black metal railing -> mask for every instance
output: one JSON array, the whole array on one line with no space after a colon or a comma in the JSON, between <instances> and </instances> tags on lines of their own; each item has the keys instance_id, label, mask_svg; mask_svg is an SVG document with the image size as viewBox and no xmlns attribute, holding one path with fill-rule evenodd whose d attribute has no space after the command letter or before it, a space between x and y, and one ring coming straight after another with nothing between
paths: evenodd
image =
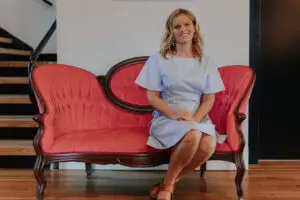
<instances>
[{"instance_id":1,"label":"black metal railing","mask_svg":"<svg viewBox=\"0 0 300 200\"><path fill-rule=\"evenodd\" d=\"M55 20L39 44L32 54L29 60L28 69L29 88L29 97L37 112L38 110L38 106L34 93L32 89L31 78L31 73L35 66L36 61L37 63L38 58L45 47L49 41L56 29L56 20Z\"/></svg>"},{"instance_id":2,"label":"black metal railing","mask_svg":"<svg viewBox=\"0 0 300 200\"><path fill-rule=\"evenodd\" d=\"M53 6L53 3L47 0L42 0L43 2L50 6Z\"/></svg>"}]
</instances>

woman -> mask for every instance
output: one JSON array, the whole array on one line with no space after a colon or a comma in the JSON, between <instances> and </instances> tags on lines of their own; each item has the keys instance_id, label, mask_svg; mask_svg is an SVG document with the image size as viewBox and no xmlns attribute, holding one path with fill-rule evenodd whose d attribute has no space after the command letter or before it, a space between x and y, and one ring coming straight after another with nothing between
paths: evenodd
<instances>
[{"instance_id":1,"label":"woman","mask_svg":"<svg viewBox=\"0 0 300 200\"><path fill-rule=\"evenodd\" d=\"M183 175L199 166L203 163L207 161L214 151L216 143L216 134L215 127L207 115L214 103L215 93L223 90L224 86L217 67L209 57L203 54L202 43L203 43L195 16L190 11L183 9L177 9L171 13L167 20L161 50L149 57L142 70L136 80L137 84L147 89L147 98L150 103L155 109L151 123L150 134L147 144L158 149L165 149L172 148L172 151L168 170L162 182L153 188L150 195L151 199L166 200L171 199L175 184Z\"/></svg>"}]
</instances>

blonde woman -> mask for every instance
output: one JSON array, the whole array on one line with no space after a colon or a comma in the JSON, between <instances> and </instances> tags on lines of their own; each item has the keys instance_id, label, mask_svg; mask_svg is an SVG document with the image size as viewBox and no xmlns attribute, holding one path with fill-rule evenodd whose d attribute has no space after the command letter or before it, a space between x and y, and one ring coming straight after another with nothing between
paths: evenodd
<instances>
[{"instance_id":1,"label":"blonde woman","mask_svg":"<svg viewBox=\"0 0 300 200\"><path fill-rule=\"evenodd\" d=\"M203 41L200 34L199 26L194 15L190 11L183 9L177 9L171 13L166 22L165 27L165 32L160 51L150 56L136 80L136 84L147 89L147 97L150 103L155 109L151 123L150 130L150 134L147 144L157 149L172 149L168 170L162 182L154 187L150 194L151 199L168 200L172 198L175 183L185 174L193 170L209 159L214 151L216 143L216 134L215 127L207 115L214 103L215 94L225 89L216 65L214 63L211 58L204 54L202 49Z\"/></svg>"}]
</instances>

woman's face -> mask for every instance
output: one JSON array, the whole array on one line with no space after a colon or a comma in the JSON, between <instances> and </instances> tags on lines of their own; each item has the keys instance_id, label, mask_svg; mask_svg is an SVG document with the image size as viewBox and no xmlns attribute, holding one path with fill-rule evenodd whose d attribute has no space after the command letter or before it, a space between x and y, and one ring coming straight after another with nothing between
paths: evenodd
<instances>
[{"instance_id":1,"label":"woman's face","mask_svg":"<svg viewBox=\"0 0 300 200\"><path fill-rule=\"evenodd\" d=\"M192 43L193 37L195 32L195 28L191 19L187 16L183 14L181 14L174 18L172 26L173 30L174 37L176 41L176 43L180 44L191 43Z\"/></svg>"}]
</instances>

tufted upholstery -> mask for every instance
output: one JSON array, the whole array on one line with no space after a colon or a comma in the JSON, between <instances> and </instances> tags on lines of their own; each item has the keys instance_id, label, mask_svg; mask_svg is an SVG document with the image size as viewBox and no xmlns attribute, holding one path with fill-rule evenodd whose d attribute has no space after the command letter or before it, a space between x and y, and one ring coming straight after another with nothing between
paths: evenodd
<instances>
[{"instance_id":1,"label":"tufted upholstery","mask_svg":"<svg viewBox=\"0 0 300 200\"><path fill-rule=\"evenodd\" d=\"M111 80L111 89L115 96L119 98L121 100L132 104L141 105L149 105L148 101L146 97L146 91L134 83L135 80L142 68L144 64L142 63L137 63L139 64L134 64L121 69L116 74L115 72Z\"/></svg>"},{"instance_id":2,"label":"tufted upholstery","mask_svg":"<svg viewBox=\"0 0 300 200\"><path fill-rule=\"evenodd\" d=\"M42 65L36 68L32 74L32 79L36 88L38 95L45 104L46 112L44 119L45 128L42 140L42 147L45 152L52 153L57 151L52 148L56 140L69 138L67 145L72 145L72 137L86 137L88 141L93 142L95 138L90 135L95 134L99 135L98 141L100 142L104 136L109 135L111 131L105 131L105 135L99 132L106 130L136 128L145 128L143 134L146 134L146 129L151 118L151 114L136 114L127 112L112 105L105 97L102 89L95 76L85 70L65 65L55 64L51 65ZM119 131L120 134L126 134L126 131L122 132ZM113 140L119 139L114 135ZM65 135L72 135L71 138ZM140 141L144 142L145 139Z\"/></svg>"},{"instance_id":3,"label":"tufted upholstery","mask_svg":"<svg viewBox=\"0 0 300 200\"><path fill-rule=\"evenodd\" d=\"M71 66L58 64L47 64L35 68L32 73L32 80L39 99L42 101L46 110L43 116L44 131L42 139L42 149L45 154L58 153L146 153L158 151L147 146L146 142L148 135L148 124L151 119L151 114L140 114L126 111L112 104L106 97L95 75L85 70ZM227 66L219 69L227 90L217 95L215 105L210 113L210 116L216 125L218 132L228 135L228 141L222 145L218 145L216 151L228 151L237 150L239 143L239 139L234 116L234 112L246 89L249 84L252 75L252 71L248 68L244 66ZM124 68L114 74L111 80L111 88L113 93L123 101L138 105L148 105L144 90L134 84L134 80L142 68L143 64L135 64ZM247 104L247 99L239 111L244 112Z\"/></svg>"},{"instance_id":4,"label":"tufted upholstery","mask_svg":"<svg viewBox=\"0 0 300 200\"><path fill-rule=\"evenodd\" d=\"M220 68L219 67L219 71L225 86L225 90L217 94L216 97L214 106L210 112L209 115L213 122L216 126L216 130L221 134L227 134L228 140L226 141L233 150L238 150L240 142L240 138L237 131L237 125L235 117L235 113L238 108L239 103L241 102L241 105L237 111L237 113L245 113L246 107L248 105L248 101L250 97L251 91L247 94L245 94L252 80L253 76L253 70L246 66L225 66ZM243 96L246 95L244 100L242 101Z\"/></svg>"}]
</instances>

